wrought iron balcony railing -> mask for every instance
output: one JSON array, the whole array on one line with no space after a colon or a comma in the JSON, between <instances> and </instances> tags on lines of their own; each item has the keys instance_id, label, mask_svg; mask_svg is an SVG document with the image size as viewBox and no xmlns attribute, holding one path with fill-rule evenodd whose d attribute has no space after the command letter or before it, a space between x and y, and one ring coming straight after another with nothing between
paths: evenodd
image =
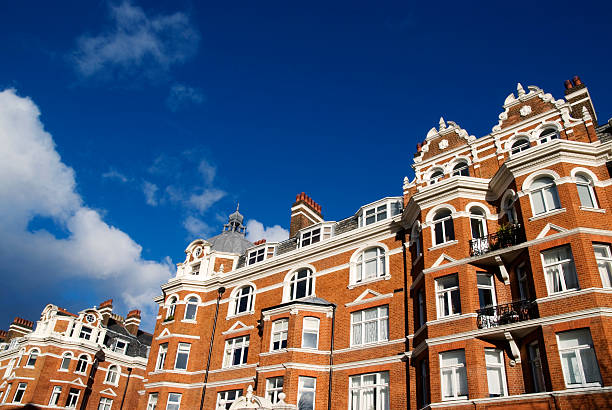
<instances>
[{"instance_id":1,"label":"wrought iron balcony railing","mask_svg":"<svg viewBox=\"0 0 612 410\"><path fill-rule=\"evenodd\" d=\"M478 314L477 321L478 328L490 328L532 319L538 318L537 305L535 301L525 300L520 300L506 304L488 307L477 310L476 313Z\"/></svg>"},{"instance_id":2,"label":"wrought iron balcony railing","mask_svg":"<svg viewBox=\"0 0 612 410\"><path fill-rule=\"evenodd\" d=\"M516 245L525 241L524 236L520 224L514 224L501 229L497 232L483 237L470 240L470 256L476 256L499 249Z\"/></svg>"}]
</instances>

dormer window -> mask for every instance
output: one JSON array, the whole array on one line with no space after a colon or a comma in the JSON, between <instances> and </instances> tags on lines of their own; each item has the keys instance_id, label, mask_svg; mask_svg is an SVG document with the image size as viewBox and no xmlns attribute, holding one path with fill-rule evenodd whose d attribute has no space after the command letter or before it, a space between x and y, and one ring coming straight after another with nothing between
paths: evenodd
<instances>
[{"instance_id":1,"label":"dormer window","mask_svg":"<svg viewBox=\"0 0 612 410\"><path fill-rule=\"evenodd\" d=\"M117 352L122 354L126 354L127 347L128 343L126 341L119 339L117 339L114 344L113 349L114 352Z\"/></svg>"},{"instance_id":2,"label":"dormer window","mask_svg":"<svg viewBox=\"0 0 612 410\"><path fill-rule=\"evenodd\" d=\"M81 329L79 336L79 338L87 340L90 340L91 338L92 333L92 329L88 327L84 326Z\"/></svg>"},{"instance_id":3,"label":"dormer window","mask_svg":"<svg viewBox=\"0 0 612 410\"><path fill-rule=\"evenodd\" d=\"M252 248L248 253L247 259L247 263L249 266L262 261L265 259L268 259L274 256L276 247L276 244L263 244L256 248Z\"/></svg>"},{"instance_id":4,"label":"dormer window","mask_svg":"<svg viewBox=\"0 0 612 410\"><path fill-rule=\"evenodd\" d=\"M392 200L388 200L380 201L369 206L364 207L359 218L359 226L362 227L387 219L391 216L392 217L401 213L401 201L397 198Z\"/></svg>"},{"instance_id":5,"label":"dormer window","mask_svg":"<svg viewBox=\"0 0 612 410\"><path fill-rule=\"evenodd\" d=\"M429 184L432 185L434 184L443 178L444 175L442 170L435 170L431 175L429 180Z\"/></svg>"},{"instance_id":6,"label":"dormer window","mask_svg":"<svg viewBox=\"0 0 612 410\"><path fill-rule=\"evenodd\" d=\"M306 230L303 230L300 234L300 247L302 247L310 245L330 238L333 236L333 229L334 223L325 223L321 224L318 224Z\"/></svg>"},{"instance_id":7,"label":"dormer window","mask_svg":"<svg viewBox=\"0 0 612 410\"><path fill-rule=\"evenodd\" d=\"M200 271L200 268L201 264L199 263L192 265L192 269L191 274L194 275L199 275Z\"/></svg>"}]
</instances>

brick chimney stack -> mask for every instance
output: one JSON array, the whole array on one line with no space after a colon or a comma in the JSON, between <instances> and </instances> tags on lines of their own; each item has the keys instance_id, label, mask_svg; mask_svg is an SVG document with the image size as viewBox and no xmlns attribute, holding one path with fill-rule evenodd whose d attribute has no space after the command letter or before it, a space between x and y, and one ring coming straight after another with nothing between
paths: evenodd
<instances>
[{"instance_id":1,"label":"brick chimney stack","mask_svg":"<svg viewBox=\"0 0 612 410\"><path fill-rule=\"evenodd\" d=\"M108 320L112 317L113 305L113 299L109 299L101 303L100 304L97 310L101 314L102 318L102 321L104 325L108 325Z\"/></svg>"},{"instance_id":2,"label":"brick chimney stack","mask_svg":"<svg viewBox=\"0 0 612 410\"><path fill-rule=\"evenodd\" d=\"M10 325L6 340L8 341L18 337L21 337L29 333L33 330L34 323L33 322L19 317L15 317L14 322Z\"/></svg>"},{"instance_id":3,"label":"brick chimney stack","mask_svg":"<svg viewBox=\"0 0 612 410\"><path fill-rule=\"evenodd\" d=\"M8 336L8 332L4 330L0 330L0 342L4 342L6 341Z\"/></svg>"},{"instance_id":4,"label":"brick chimney stack","mask_svg":"<svg viewBox=\"0 0 612 410\"><path fill-rule=\"evenodd\" d=\"M571 80L567 80L564 82L565 90L565 99L570 103L571 109L571 116L574 118L579 119L583 118L583 108L586 108L592 120L594 126L597 127L597 118L593 104L590 95L586 86L582 81L579 76L574 76Z\"/></svg>"},{"instance_id":5,"label":"brick chimney stack","mask_svg":"<svg viewBox=\"0 0 612 410\"><path fill-rule=\"evenodd\" d=\"M133 335L136 335L138 331L141 320L141 310L133 310L128 313L125 322L125 326L128 332Z\"/></svg>"},{"instance_id":6,"label":"brick chimney stack","mask_svg":"<svg viewBox=\"0 0 612 410\"><path fill-rule=\"evenodd\" d=\"M294 237L297 233L300 230L307 227L324 221L322 214L321 206L303 192L296 196L296 200L291 209L290 233L290 237Z\"/></svg>"}]
</instances>

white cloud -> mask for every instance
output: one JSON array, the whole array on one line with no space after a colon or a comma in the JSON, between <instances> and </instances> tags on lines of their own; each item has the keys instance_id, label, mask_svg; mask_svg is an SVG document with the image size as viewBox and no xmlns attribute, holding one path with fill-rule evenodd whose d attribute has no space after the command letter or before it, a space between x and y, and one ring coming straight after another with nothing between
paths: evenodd
<instances>
[{"instance_id":1,"label":"white cloud","mask_svg":"<svg viewBox=\"0 0 612 410\"><path fill-rule=\"evenodd\" d=\"M156 195L159 189L157 185L148 181L144 181L142 188L146 201L147 204L152 206L156 206L158 205L158 201Z\"/></svg>"},{"instance_id":2,"label":"white cloud","mask_svg":"<svg viewBox=\"0 0 612 410\"><path fill-rule=\"evenodd\" d=\"M192 216L188 216L183 222L184 228L188 231L191 236L196 237L208 237L211 232L211 228L208 224L201 220L197 218Z\"/></svg>"},{"instance_id":3,"label":"white cloud","mask_svg":"<svg viewBox=\"0 0 612 410\"><path fill-rule=\"evenodd\" d=\"M211 184L213 181L216 175L216 167L212 165L207 161L205 160L201 160L198 167L199 172L201 173L204 179L207 184Z\"/></svg>"},{"instance_id":4,"label":"white cloud","mask_svg":"<svg viewBox=\"0 0 612 410\"><path fill-rule=\"evenodd\" d=\"M10 277L4 277L5 286L11 281L24 279L40 287L42 283L78 280L120 297L119 302L127 308L137 307L144 310L143 323L151 324L157 307L150 300L159 292L159 286L173 274L169 259L159 262L142 259L142 247L121 230L104 222L99 212L87 207L77 192L74 170L63 163L56 149L52 136L43 129L38 108L30 99L17 96L14 90L0 91L0 203L0 264L5 272L11 272ZM46 230L29 231L28 226L34 218L49 218L67 234L60 238ZM14 298L15 310L20 311L19 302L24 310L32 302L29 294ZM15 289L29 292L22 286L15 285ZM51 299L54 295L45 294Z\"/></svg>"},{"instance_id":5,"label":"white cloud","mask_svg":"<svg viewBox=\"0 0 612 410\"><path fill-rule=\"evenodd\" d=\"M205 189L199 194L193 194L189 197L188 204L195 208L200 212L203 213L215 203L224 197L227 194L223 191L218 189Z\"/></svg>"},{"instance_id":6,"label":"white cloud","mask_svg":"<svg viewBox=\"0 0 612 410\"><path fill-rule=\"evenodd\" d=\"M127 1L117 5L110 5L110 26L103 32L96 35L84 35L77 39L77 46L72 56L77 72L87 78L95 75L110 76L116 75L123 76L138 73L153 77L158 73L167 71L172 65L182 63L195 54L200 38L199 33L192 25L187 14L179 12L173 14L147 15L143 9Z\"/></svg>"},{"instance_id":7,"label":"white cloud","mask_svg":"<svg viewBox=\"0 0 612 410\"><path fill-rule=\"evenodd\" d=\"M279 242L289 238L289 231L283 228L279 225L275 225L271 227L266 227L260 222L253 219L249 219L246 225L247 231L247 239L252 242L254 242L261 239L265 239L269 242Z\"/></svg>"},{"instance_id":8,"label":"white cloud","mask_svg":"<svg viewBox=\"0 0 612 410\"><path fill-rule=\"evenodd\" d=\"M119 181L123 183L124 183L128 182L128 178L123 174L116 170L112 168L106 172L102 174L103 178L120 180Z\"/></svg>"},{"instance_id":9,"label":"white cloud","mask_svg":"<svg viewBox=\"0 0 612 410\"><path fill-rule=\"evenodd\" d=\"M168 96L166 100L166 104L169 109L174 112L189 104L201 104L205 100L205 96L202 94L201 90L181 84L174 84L171 88Z\"/></svg>"}]
</instances>

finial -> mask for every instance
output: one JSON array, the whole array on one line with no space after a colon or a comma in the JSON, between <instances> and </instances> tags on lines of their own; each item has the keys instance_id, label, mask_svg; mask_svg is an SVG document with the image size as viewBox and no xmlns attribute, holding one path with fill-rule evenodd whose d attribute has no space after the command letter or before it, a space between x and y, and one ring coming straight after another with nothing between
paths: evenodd
<instances>
[{"instance_id":1,"label":"finial","mask_svg":"<svg viewBox=\"0 0 612 410\"><path fill-rule=\"evenodd\" d=\"M446 129L447 126L443 118L444 117L440 117L439 123L439 127L440 131Z\"/></svg>"},{"instance_id":2,"label":"finial","mask_svg":"<svg viewBox=\"0 0 612 410\"><path fill-rule=\"evenodd\" d=\"M525 91L521 83L517 83L517 89L519 98L520 97L524 95L525 95Z\"/></svg>"},{"instance_id":3,"label":"finial","mask_svg":"<svg viewBox=\"0 0 612 410\"><path fill-rule=\"evenodd\" d=\"M239 202L238 200L237 205L236 212L240 211L239 210Z\"/></svg>"}]
</instances>

